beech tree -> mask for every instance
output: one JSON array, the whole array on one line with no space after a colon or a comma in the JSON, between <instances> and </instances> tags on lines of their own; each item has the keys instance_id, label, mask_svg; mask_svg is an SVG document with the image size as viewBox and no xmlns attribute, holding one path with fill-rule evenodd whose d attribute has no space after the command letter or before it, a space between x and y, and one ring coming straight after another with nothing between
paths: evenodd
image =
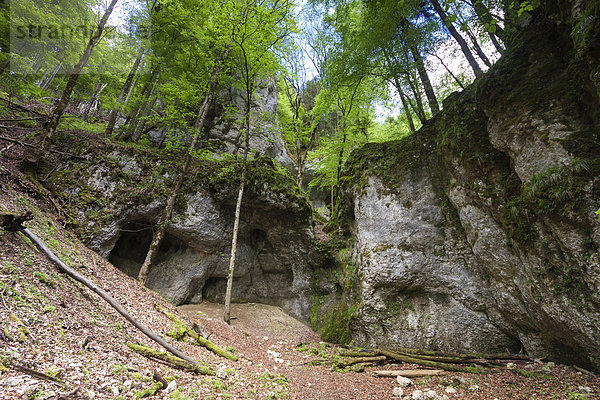
<instances>
[{"instance_id":1,"label":"beech tree","mask_svg":"<svg viewBox=\"0 0 600 400\"><path fill-rule=\"evenodd\" d=\"M200 135L203 129L210 106L220 82L222 73L228 68L229 55L232 50L234 26L231 19L228 24L222 25L223 20L212 20L203 18L202 13L221 15L226 22L228 13L234 10L235 4L231 2L224 4L211 3L214 8L210 8L204 3L201 10L193 6L188 8L172 5L163 16L164 20L171 24L170 28L182 29L176 24L183 22L188 31L193 33L188 43L198 50L196 46L204 44L205 67L206 71L197 71L208 80L203 95L203 99L193 125L192 136L186 151L182 165L173 187L169 195L156 227L148 252L138 274L138 280L142 285L146 285L151 266L154 262L163 239L174 208L175 202L191 162ZM204 40L209 37L220 39L207 46ZM173 54L175 59L189 54ZM187 18L193 14L195 18Z\"/></svg>"},{"instance_id":2,"label":"beech tree","mask_svg":"<svg viewBox=\"0 0 600 400\"><path fill-rule=\"evenodd\" d=\"M293 21L291 17L293 3L289 1L269 0L248 0L240 2L237 11L241 17L239 24L234 27L232 41L236 50L237 72L241 77L244 93L243 143L242 168L234 219L230 260L229 264L223 318L226 323L230 323L230 308L236 257L241 208L245 186L247 162L250 144L251 126L251 114L256 85L267 79L272 79L273 72L279 68L274 54L276 49L291 32L293 28Z\"/></svg>"},{"instance_id":3,"label":"beech tree","mask_svg":"<svg viewBox=\"0 0 600 400\"><path fill-rule=\"evenodd\" d=\"M52 137L67 106L76 83L83 69L86 65L91 55L94 48L101 39L106 24L118 0L112 0L99 22L95 31L90 38L85 49L78 62L74 67L68 79L62 95L56 103L49 118L47 126L47 132L44 138L42 148L45 147L46 140Z\"/></svg>"}]
</instances>

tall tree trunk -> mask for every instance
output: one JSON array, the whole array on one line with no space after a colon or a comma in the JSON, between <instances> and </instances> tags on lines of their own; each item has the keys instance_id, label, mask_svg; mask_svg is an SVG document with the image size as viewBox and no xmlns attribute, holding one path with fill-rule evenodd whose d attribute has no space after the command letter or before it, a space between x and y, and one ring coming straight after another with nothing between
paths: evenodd
<instances>
[{"instance_id":1,"label":"tall tree trunk","mask_svg":"<svg viewBox=\"0 0 600 400\"><path fill-rule=\"evenodd\" d=\"M127 128L127 132L122 132L119 136L131 137L137 125L137 120L138 114L141 108L145 106L146 102L141 102L135 106L135 107L128 115L124 124ZM150 97L154 88L154 83L156 79L158 79L159 74L157 69L154 69L150 75L148 79L144 84L141 91L140 95L141 99L150 98ZM131 90L129 95L131 94Z\"/></svg>"},{"instance_id":2,"label":"tall tree trunk","mask_svg":"<svg viewBox=\"0 0 600 400\"><path fill-rule=\"evenodd\" d=\"M158 100L158 94L154 94L146 104L143 111L142 115L138 118L137 122L133 127L131 135L132 141L136 142L142 137L147 121L147 120L155 105ZM150 94L154 93L155 85L152 90Z\"/></svg>"},{"instance_id":3,"label":"tall tree trunk","mask_svg":"<svg viewBox=\"0 0 600 400\"><path fill-rule=\"evenodd\" d=\"M247 165L247 158L249 150L250 132L250 114L252 103L254 85L256 77L250 74L248 58L244 47L240 45L241 52L244 58L244 74L246 89L246 104L245 127L246 136L244 141L245 145L242 164L242 173L240 181L240 188L238 193L232 238L232 243L229 267L228 272L226 292L224 302L224 311L223 318L226 323L230 324L231 315L230 308L232 293L232 289L237 249L237 241L239 229L239 223L241 211L241 207L245 185Z\"/></svg>"},{"instance_id":4,"label":"tall tree trunk","mask_svg":"<svg viewBox=\"0 0 600 400\"><path fill-rule=\"evenodd\" d=\"M460 87L464 90L465 88L461 81L458 78L450 69L444 62L443 59L436 54L434 53L432 53L433 56L437 58L446 70Z\"/></svg>"},{"instance_id":5,"label":"tall tree trunk","mask_svg":"<svg viewBox=\"0 0 600 400\"><path fill-rule=\"evenodd\" d=\"M141 50L132 67L120 92L115 106L113 110L111 110L108 121L106 130L105 131L105 135L108 136L112 135L119 111L123 103L124 96L130 92L130 88L132 87L135 76L143 58L145 51Z\"/></svg>"},{"instance_id":6,"label":"tall tree trunk","mask_svg":"<svg viewBox=\"0 0 600 400\"><path fill-rule=\"evenodd\" d=\"M194 134L187 152L186 151L185 159L174 187L167 201L157 225L157 229L153 236L151 244L138 274L137 280L144 286L146 286L151 265L153 264L163 239L170 218L174 207L175 202L189 166L198 139L204 126L207 114L219 81L219 77L222 69L222 62L227 58L231 48L231 43L225 50L224 54L220 58L212 75L212 78L208 86L207 94L201 107L194 125Z\"/></svg>"},{"instance_id":7,"label":"tall tree trunk","mask_svg":"<svg viewBox=\"0 0 600 400\"><path fill-rule=\"evenodd\" d=\"M400 96L404 111L411 133L415 133L416 130L412 118L409 107L406 97L403 92L400 82L396 73L392 73L395 86ZM388 52L384 48L383 50L386 61L388 65L388 70L392 71L394 69L392 63L391 59Z\"/></svg>"},{"instance_id":8,"label":"tall tree trunk","mask_svg":"<svg viewBox=\"0 0 600 400\"><path fill-rule=\"evenodd\" d=\"M470 50L466 42L449 20L446 13L440 4L438 0L430 0L435 10L449 31L452 36L457 42L459 45L469 64L473 70L476 77L484 73L479 66L476 60Z\"/></svg>"},{"instance_id":9,"label":"tall tree trunk","mask_svg":"<svg viewBox=\"0 0 600 400\"><path fill-rule=\"evenodd\" d=\"M415 133L416 129L414 123L406 97L401 87L397 85L397 90L400 96L404 111L411 133ZM395 76L396 85L400 84L399 83L396 77Z\"/></svg>"},{"instance_id":10,"label":"tall tree trunk","mask_svg":"<svg viewBox=\"0 0 600 400\"><path fill-rule=\"evenodd\" d=\"M409 75L406 80L415 98L415 104L413 104L407 96L410 105L422 124L426 122L427 118L423 103L421 98L421 94L417 87L417 83L411 80Z\"/></svg>"},{"instance_id":11,"label":"tall tree trunk","mask_svg":"<svg viewBox=\"0 0 600 400\"><path fill-rule=\"evenodd\" d=\"M420 78L423 85L428 102L433 115L437 114L439 111L439 105L432 85L428 75L425 67L424 62L420 53L415 45L411 44L409 48L417 69Z\"/></svg>"},{"instance_id":12,"label":"tall tree trunk","mask_svg":"<svg viewBox=\"0 0 600 400\"><path fill-rule=\"evenodd\" d=\"M47 132L42 144L42 149L44 149L46 144L46 140L51 138L55 132L59 122L67 106L78 78L91 56L93 50L101 38L104 27L118 0L112 0L109 6L106 10L98 25L96 30L90 39L83 54L70 75L62 95L56 104L50 117L47 127Z\"/></svg>"},{"instance_id":13,"label":"tall tree trunk","mask_svg":"<svg viewBox=\"0 0 600 400\"><path fill-rule=\"evenodd\" d=\"M82 112L82 116L83 120L87 122L89 119L89 115L90 111L96 102L99 97L101 93L108 84L102 84L102 78L99 78L97 83L91 96L89 101L85 104Z\"/></svg>"},{"instance_id":14,"label":"tall tree trunk","mask_svg":"<svg viewBox=\"0 0 600 400\"><path fill-rule=\"evenodd\" d=\"M224 305L224 321L228 324L230 324L231 315L230 308L232 293L233 278L234 274L237 249L237 244L239 229L239 225L243 195L245 185L247 166L247 160L249 149L250 125L250 111L249 108L246 112L245 123L245 132L246 130L245 145L242 163L242 171L240 181L240 186L237 199L234 223L232 240L232 244L227 283ZM249 101L247 106L250 107Z\"/></svg>"},{"instance_id":15,"label":"tall tree trunk","mask_svg":"<svg viewBox=\"0 0 600 400\"><path fill-rule=\"evenodd\" d=\"M467 24L466 31L466 32L469 37L478 56L484 63L488 68L491 67L492 63L491 62L479 44L474 34L471 30Z\"/></svg>"},{"instance_id":16,"label":"tall tree trunk","mask_svg":"<svg viewBox=\"0 0 600 400\"><path fill-rule=\"evenodd\" d=\"M499 42L497 36L494 34L490 32L488 32L488 34L494 46L498 52L498 53L503 54L505 49L503 47Z\"/></svg>"},{"instance_id":17,"label":"tall tree trunk","mask_svg":"<svg viewBox=\"0 0 600 400\"><path fill-rule=\"evenodd\" d=\"M58 64L50 75L48 79L45 81L41 87L43 90L47 90L51 84L62 67L63 66L62 62L58 62L60 63Z\"/></svg>"}]
</instances>

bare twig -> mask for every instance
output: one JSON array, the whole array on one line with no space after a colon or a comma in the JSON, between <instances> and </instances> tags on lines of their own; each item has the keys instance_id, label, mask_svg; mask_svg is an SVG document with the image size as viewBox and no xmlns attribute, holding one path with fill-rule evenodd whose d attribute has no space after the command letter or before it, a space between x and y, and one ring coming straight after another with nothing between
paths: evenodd
<instances>
[{"instance_id":1,"label":"bare twig","mask_svg":"<svg viewBox=\"0 0 600 400\"><path fill-rule=\"evenodd\" d=\"M7 306L5 301L4 294L6 290L8 287L8 283L5 283L1 293L0 294L0 295L2 302L3 307L10 313L12 313L12 310Z\"/></svg>"},{"instance_id":2,"label":"bare twig","mask_svg":"<svg viewBox=\"0 0 600 400\"><path fill-rule=\"evenodd\" d=\"M63 387L66 387L66 384L64 382L57 378L38 371L32 369L18 363L15 363L12 359L8 358L2 363L6 366L27 374L34 377L38 378L58 384Z\"/></svg>"},{"instance_id":3,"label":"bare twig","mask_svg":"<svg viewBox=\"0 0 600 400\"><path fill-rule=\"evenodd\" d=\"M18 144L24 147L35 148L39 148L39 146L38 146L15 139L3 136L0 136L0 139ZM47 149L51 152L58 154L67 156L84 160L87 160L87 158L82 156L80 156L70 153L62 152L57 150L51 149Z\"/></svg>"}]
</instances>

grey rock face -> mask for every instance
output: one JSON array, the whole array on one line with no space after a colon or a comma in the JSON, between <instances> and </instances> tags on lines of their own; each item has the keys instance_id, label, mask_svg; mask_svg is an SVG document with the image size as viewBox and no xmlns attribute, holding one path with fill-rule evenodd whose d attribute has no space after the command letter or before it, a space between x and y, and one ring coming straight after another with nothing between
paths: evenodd
<instances>
[{"instance_id":1,"label":"grey rock face","mask_svg":"<svg viewBox=\"0 0 600 400\"><path fill-rule=\"evenodd\" d=\"M294 163L287 153L276 123L277 99L276 83L274 79L268 79L255 88L254 107L251 113L251 126L250 149L258 155L264 155L276 160L288 169L293 169ZM211 115L212 119L208 125L209 138L220 141L224 144L227 151L233 153L239 150L243 143L242 128L245 109L245 100L240 89L232 87L222 90L218 95L218 100L213 108ZM233 107L233 110L227 110L224 106Z\"/></svg>"},{"instance_id":2,"label":"grey rock face","mask_svg":"<svg viewBox=\"0 0 600 400\"><path fill-rule=\"evenodd\" d=\"M354 317L355 341L374 347L401 347L437 349L447 351L499 351L515 347L515 342L492 323L485 312L484 298L490 296L478 273L477 264L467 242L462 238L457 239L456 229L446 227L442 210L425 168L417 172L407 173L400 178L401 184L392 195L377 178L371 177L367 187L354 200L355 232L355 260L359 266L360 294L363 305Z\"/></svg>"},{"instance_id":3,"label":"grey rock face","mask_svg":"<svg viewBox=\"0 0 600 400\"><path fill-rule=\"evenodd\" d=\"M555 42L547 38L520 44L473 87L449 98L442 112L415 135L401 142L367 146L353 154L349 163L343 220L354 241L353 260L358 267L356 312L351 319L352 336L357 343L375 346L391 345L448 350L492 352L524 348L529 355L600 369L600 225L594 213L599 205L597 166L600 162L600 143L594 118L595 100L586 101L585 88L576 85L566 72L567 55L557 51ZM552 76L538 74L545 69L554 71Z\"/></svg>"},{"instance_id":4,"label":"grey rock face","mask_svg":"<svg viewBox=\"0 0 600 400\"><path fill-rule=\"evenodd\" d=\"M310 312L310 263L313 256L313 237L310 204L291 189L294 184L293 179L280 176L276 182L266 180L255 182L252 177L267 175L274 165L257 160L249 162L250 176L244 196L240 224L234 280L233 301L250 301L280 306L296 318L307 319ZM153 225L157 222L165 204L165 193L173 180L174 171L167 169L160 173L157 163L123 152L111 151L105 161L83 162L74 169L84 172L86 179L75 179L76 186L70 190L68 197L82 199L73 209L83 234L88 236L88 245L129 275L136 276L151 242ZM170 221L156 261L150 272L148 286L176 304L200 302L204 299L221 302L224 296L229 262L237 186L234 182L211 185L205 177L184 185L180 200ZM72 165L58 162L49 181L56 182L51 188L56 193L64 193L63 180L53 180L55 176L69 175ZM147 185L149 189L139 190L135 185ZM215 162L216 171L223 166ZM93 193L95 197L89 197L85 193ZM162 196L154 191L162 191Z\"/></svg>"}]
</instances>

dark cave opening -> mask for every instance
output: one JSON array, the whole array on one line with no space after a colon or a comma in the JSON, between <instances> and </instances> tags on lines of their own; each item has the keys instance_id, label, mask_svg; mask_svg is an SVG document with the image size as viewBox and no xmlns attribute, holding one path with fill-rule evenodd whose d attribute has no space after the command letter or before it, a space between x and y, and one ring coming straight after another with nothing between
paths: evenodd
<instances>
[{"instance_id":1,"label":"dark cave opening","mask_svg":"<svg viewBox=\"0 0 600 400\"><path fill-rule=\"evenodd\" d=\"M143 219L129 222L121 228L119 237L110 253L108 260L116 267L123 272L132 277L136 278L140 268L143 263L151 243L153 234L153 225Z\"/></svg>"}]
</instances>

